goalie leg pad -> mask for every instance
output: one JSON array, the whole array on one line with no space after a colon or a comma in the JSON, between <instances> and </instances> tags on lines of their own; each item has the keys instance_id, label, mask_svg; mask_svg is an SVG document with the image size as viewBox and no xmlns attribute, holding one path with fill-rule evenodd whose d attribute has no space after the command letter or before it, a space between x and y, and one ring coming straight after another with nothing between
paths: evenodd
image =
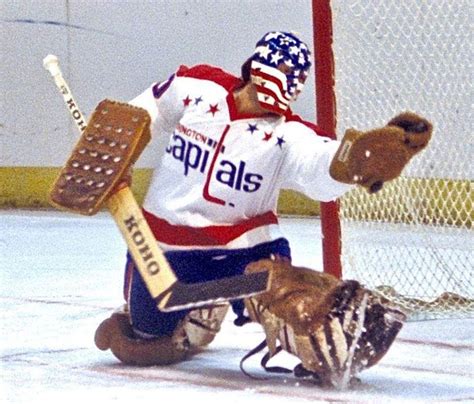
<instances>
[{"instance_id":1,"label":"goalie leg pad","mask_svg":"<svg viewBox=\"0 0 474 404\"><path fill-rule=\"evenodd\" d=\"M130 323L128 313L113 313L112 316L101 323L95 333L95 344L100 350L104 350L110 349L115 357L123 363L128 365L139 366L168 365L185 360L190 356L189 347L184 339L179 340L170 336L163 336L156 338L145 338L137 337Z\"/></svg>"},{"instance_id":2,"label":"goalie leg pad","mask_svg":"<svg viewBox=\"0 0 474 404\"><path fill-rule=\"evenodd\" d=\"M197 353L211 342L219 331L229 306L225 304L206 308L202 308L190 311L178 325L172 335L168 336L152 337L136 331L132 327L129 314L126 310L115 312L112 316L101 323L95 333L95 344L101 350L110 349L116 358L125 364L139 366L168 365L182 361Z\"/></svg>"},{"instance_id":3,"label":"goalie leg pad","mask_svg":"<svg viewBox=\"0 0 474 404\"><path fill-rule=\"evenodd\" d=\"M401 328L405 318L403 314L397 310L389 307L370 291L364 288L357 281L341 281L329 275L304 268L293 267L288 261L276 260L262 260L246 268L249 272L264 267L272 272L272 288L266 293L246 299L245 303L251 318L263 326L268 347L271 355L278 353L278 345L301 360L303 368L312 373L321 384L342 388L346 387L359 372L377 363L388 350Z\"/></svg>"},{"instance_id":4,"label":"goalie leg pad","mask_svg":"<svg viewBox=\"0 0 474 404\"><path fill-rule=\"evenodd\" d=\"M200 349L210 344L220 330L221 326L229 307L229 304L223 304L210 307L196 309L189 312L178 328L185 334L190 346L194 348Z\"/></svg>"}]
</instances>

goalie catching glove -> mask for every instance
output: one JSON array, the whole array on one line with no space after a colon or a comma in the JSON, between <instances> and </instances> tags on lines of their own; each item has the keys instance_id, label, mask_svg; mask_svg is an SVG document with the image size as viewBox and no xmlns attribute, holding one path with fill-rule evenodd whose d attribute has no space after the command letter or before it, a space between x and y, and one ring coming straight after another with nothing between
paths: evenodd
<instances>
[{"instance_id":1,"label":"goalie catching glove","mask_svg":"<svg viewBox=\"0 0 474 404\"><path fill-rule=\"evenodd\" d=\"M385 127L364 132L353 129L348 129L345 134L333 160L330 166L330 174L337 181L349 184L357 184L362 186L372 193L379 191L383 186L384 182L397 178L413 156L425 148L431 138L432 130L432 125L428 120L410 112L405 112L393 118Z\"/></svg>"},{"instance_id":2,"label":"goalie catching glove","mask_svg":"<svg viewBox=\"0 0 474 404\"><path fill-rule=\"evenodd\" d=\"M376 364L388 350L405 321L405 315L378 297L355 281L341 281L330 275L305 268L295 267L287 260L277 259L259 261L248 266L246 272L269 270L272 278L272 287L268 292L246 299L245 304L251 319L261 324L264 330L269 351L266 360L275 355L282 349L298 357L302 363L293 370L297 376L310 376L320 385L345 388L359 372Z\"/></svg>"}]
</instances>

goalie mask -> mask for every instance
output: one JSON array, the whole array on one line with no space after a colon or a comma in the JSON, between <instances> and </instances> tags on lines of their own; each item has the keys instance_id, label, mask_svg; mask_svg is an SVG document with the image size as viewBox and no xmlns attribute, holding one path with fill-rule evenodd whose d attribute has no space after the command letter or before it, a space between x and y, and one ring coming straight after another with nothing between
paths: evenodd
<instances>
[{"instance_id":1,"label":"goalie mask","mask_svg":"<svg viewBox=\"0 0 474 404\"><path fill-rule=\"evenodd\" d=\"M284 114L288 108L290 103L296 99L303 87L311 65L310 52L306 44L290 32L268 32L256 45L255 53L251 56L250 75L251 82L255 85L259 104L267 110L280 114Z\"/></svg>"}]
</instances>

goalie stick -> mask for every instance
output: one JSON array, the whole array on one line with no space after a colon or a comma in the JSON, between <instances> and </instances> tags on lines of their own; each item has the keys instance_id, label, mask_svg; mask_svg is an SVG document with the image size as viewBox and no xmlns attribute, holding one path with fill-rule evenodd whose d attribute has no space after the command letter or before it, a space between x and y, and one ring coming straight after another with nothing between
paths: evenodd
<instances>
[{"instance_id":1,"label":"goalie stick","mask_svg":"<svg viewBox=\"0 0 474 404\"><path fill-rule=\"evenodd\" d=\"M114 188L119 190L106 195L105 203L122 234L151 296L156 300L158 309L165 312L197 307L251 296L268 290L270 283L268 271L250 274L245 274L211 281L188 284L179 281L154 237L130 188L125 183L118 184ZM85 119L73 97L70 89L62 75L57 56L49 55L43 59L44 68L49 71L62 95L66 105L73 119L81 134L87 133L88 127ZM70 201L62 200L60 196L71 185L63 178L66 174L63 169L53 189L51 196L52 204L61 209L89 215L97 211L100 205L85 210L70 205ZM135 108L127 104L118 103L106 100L107 105L127 110ZM67 164L74 166L70 159ZM120 181L120 177L115 180Z\"/></svg>"}]
</instances>

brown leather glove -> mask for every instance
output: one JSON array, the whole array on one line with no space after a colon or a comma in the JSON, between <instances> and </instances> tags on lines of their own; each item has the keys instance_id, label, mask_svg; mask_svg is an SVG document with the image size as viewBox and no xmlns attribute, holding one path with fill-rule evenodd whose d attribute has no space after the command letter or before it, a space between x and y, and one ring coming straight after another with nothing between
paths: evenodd
<instances>
[{"instance_id":1,"label":"brown leather glove","mask_svg":"<svg viewBox=\"0 0 474 404\"><path fill-rule=\"evenodd\" d=\"M274 357L279 351L279 347L299 358L303 369L311 373L321 384L342 388L361 371L377 363L386 353L394 341L405 320L405 315L387 301L383 302L379 297L355 281L351 280L342 281L333 276L306 268L293 266L290 261L276 257L274 260L261 260L246 266L246 274L268 269L272 280L270 291L245 299L245 305L252 320L262 325L270 355Z\"/></svg>"},{"instance_id":2,"label":"brown leather glove","mask_svg":"<svg viewBox=\"0 0 474 404\"><path fill-rule=\"evenodd\" d=\"M52 205L60 209L87 215L93 215L102 207L109 197L123 185L127 185L129 169L136 161L150 139L150 116L146 110L131 105L109 100L103 100L96 108L86 128L52 187L50 198Z\"/></svg>"},{"instance_id":3,"label":"brown leather glove","mask_svg":"<svg viewBox=\"0 0 474 404\"><path fill-rule=\"evenodd\" d=\"M361 132L354 129L348 129L345 134L340 146L330 166L330 175L337 181L350 184L357 184L363 186L371 193L379 191L383 186L384 182L397 178L413 156L426 147L432 135L432 124L426 119L411 112L404 112L391 119L386 126L365 132Z\"/></svg>"}]
</instances>

